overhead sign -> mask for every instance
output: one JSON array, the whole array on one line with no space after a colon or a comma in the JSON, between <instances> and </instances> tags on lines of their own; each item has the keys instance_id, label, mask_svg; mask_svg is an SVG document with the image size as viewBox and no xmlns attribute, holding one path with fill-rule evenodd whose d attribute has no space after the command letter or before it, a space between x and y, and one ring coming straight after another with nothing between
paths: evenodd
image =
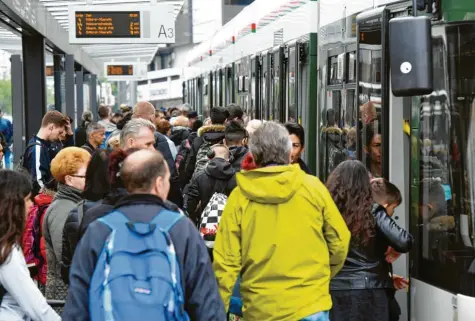
<instances>
[{"instance_id":1,"label":"overhead sign","mask_svg":"<svg viewBox=\"0 0 475 321\"><path fill-rule=\"evenodd\" d=\"M123 44L134 43L166 44L175 43L175 22L174 9L173 5L165 4L159 4L150 6L129 5L125 7L121 6L107 5L91 5L69 6L69 20L70 26L76 26L73 28L69 28L69 39L71 44L115 44L119 43Z\"/></svg>"},{"instance_id":2,"label":"overhead sign","mask_svg":"<svg viewBox=\"0 0 475 321\"><path fill-rule=\"evenodd\" d=\"M110 62L104 64L104 73L107 79L116 81L137 80L147 78L147 64L143 62Z\"/></svg>"},{"instance_id":3,"label":"overhead sign","mask_svg":"<svg viewBox=\"0 0 475 321\"><path fill-rule=\"evenodd\" d=\"M114 12L96 12L78 11L75 13L76 37L79 38L100 38L104 37L121 38L140 38L140 11Z\"/></svg>"},{"instance_id":4,"label":"overhead sign","mask_svg":"<svg viewBox=\"0 0 475 321\"><path fill-rule=\"evenodd\" d=\"M107 72L106 76L133 76L134 74L134 67L133 63L128 65L108 65L107 68Z\"/></svg>"}]
</instances>

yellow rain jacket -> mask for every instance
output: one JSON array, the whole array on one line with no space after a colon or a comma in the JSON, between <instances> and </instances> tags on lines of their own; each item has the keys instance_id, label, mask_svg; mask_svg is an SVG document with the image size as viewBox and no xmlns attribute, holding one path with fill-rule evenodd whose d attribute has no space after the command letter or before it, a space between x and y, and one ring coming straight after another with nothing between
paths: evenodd
<instances>
[{"instance_id":1,"label":"yellow rain jacket","mask_svg":"<svg viewBox=\"0 0 475 321\"><path fill-rule=\"evenodd\" d=\"M305 174L296 164L287 166L274 166L243 172L237 174L237 186L229 197L220 222L214 249L214 268L223 302L228 309L233 288L240 272L242 277L240 289L243 301L244 321L297 321L318 312L330 310L332 305L329 289L329 281L343 266L348 251L350 233L340 213L326 188L318 178Z\"/></svg>"}]
</instances>

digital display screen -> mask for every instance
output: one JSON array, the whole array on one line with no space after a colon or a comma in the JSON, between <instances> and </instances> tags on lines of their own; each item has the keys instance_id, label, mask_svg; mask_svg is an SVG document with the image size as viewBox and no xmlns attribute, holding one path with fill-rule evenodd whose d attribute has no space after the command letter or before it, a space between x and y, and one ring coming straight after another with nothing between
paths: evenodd
<instances>
[{"instance_id":1,"label":"digital display screen","mask_svg":"<svg viewBox=\"0 0 475 321\"><path fill-rule=\"evenodd\" d=\"M359 41L361 44L376 45L381 45L381 30L373 30L369 31L360 31L359 36Z\"/></svg>"},{"instance_id":2,"label":"digital display screen","mask_svg":"<svg viewBox=\"0 0 475 321\"><path fill-rule=\"evenodd\" d=\"M134 70L133 65L108 65L107 68L107 76L133 76L134 74Z\"/></svg>"},{"instance_id":3,"label":"digital display screen","mask_svg":"<svg viewBox=\"0 0 475 321\"><path fill-rule=\"evenodd\" d=\"M140 38L140 31L141 27L139 11L111 11L107 12L85 11L77 11L75 16L76 32L76 38Z\"/></svg>"}]
</instances>

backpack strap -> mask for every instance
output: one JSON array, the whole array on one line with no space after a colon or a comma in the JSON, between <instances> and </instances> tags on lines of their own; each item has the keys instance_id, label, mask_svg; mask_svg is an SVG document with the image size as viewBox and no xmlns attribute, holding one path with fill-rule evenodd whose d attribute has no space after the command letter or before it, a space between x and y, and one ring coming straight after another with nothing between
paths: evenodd
<instances>
[{"instance_id":1,"label":"backpack strap","mask_svg":"<svg viewBox=\"0 0 475 321\"><path fill-rule=\"evenodd\" d=\"M163 209L158 213L150 223L151 224L155 224L165 231L168 232L178 221L184 217L182 213L170 211L170 210ZM113 230L116 230L120 225L129 223L130 221L122 212L118 211L114 211L109 214L99 219L99 221L105 224Z\"/></svg>"},{"instance_id":2,"label":"backpack strap","mask_svg":"<svg viewBox=\"0 0 475 321\"><path fill-rule=\"evenodd\" d=\"M153 224L155 224L165 231L168 232L178 221L184 217L183 213L171 211L166 209L164 209L159 212L151 222Z\"/></svg>"}]
</instances>

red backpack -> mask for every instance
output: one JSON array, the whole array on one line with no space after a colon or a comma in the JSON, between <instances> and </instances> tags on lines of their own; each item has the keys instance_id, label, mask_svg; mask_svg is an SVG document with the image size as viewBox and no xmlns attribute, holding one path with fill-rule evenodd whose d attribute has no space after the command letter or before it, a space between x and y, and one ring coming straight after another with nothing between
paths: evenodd
<instances>
[{"instance_id":1,"label":"red backpack","mask_svg":"<svg viewBox=\"0 0 475 321\"><path fill-rule=\"evenodd\" d=\"M46 283L47 261L41 250L41 240L43 236L42 229L42 224L44 216L49 205L50 205L54 197L44 194L40 194L35 197L35 203L28 215L26 222L25 230L22 239L22 246L27 265L34 264L37 268L37 274L32 277L39 282L44 285Z\"/></svg>"}]
</instances>

